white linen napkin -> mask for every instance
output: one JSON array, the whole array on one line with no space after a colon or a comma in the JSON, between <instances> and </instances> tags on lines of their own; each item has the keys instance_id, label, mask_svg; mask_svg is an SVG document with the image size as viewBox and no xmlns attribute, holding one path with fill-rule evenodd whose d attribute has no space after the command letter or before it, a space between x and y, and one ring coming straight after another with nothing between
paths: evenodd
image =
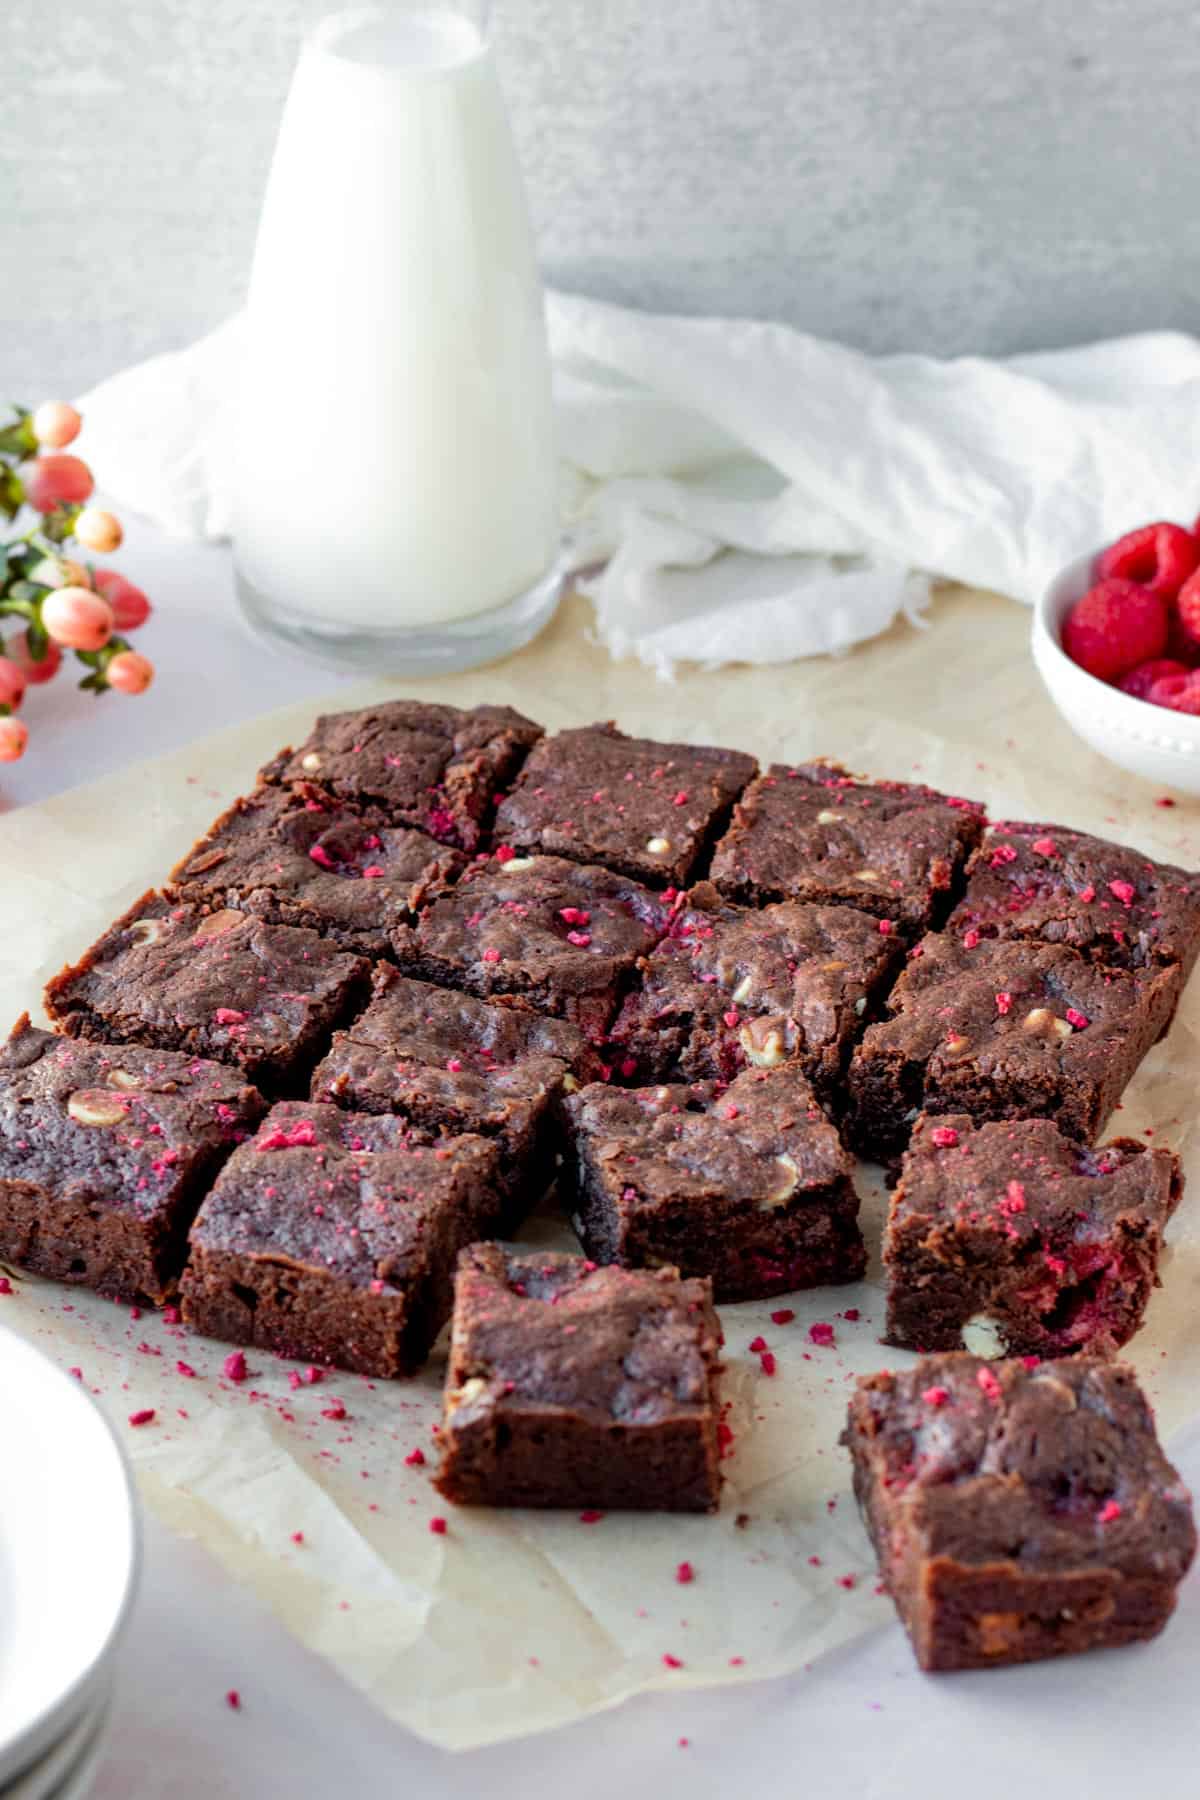
<instances>
[{"instance_id":1,"label":"white linen napkin","mask_svg":"<svg viewBox=\"0 0 1200 1800\"><path fill-rule=\"evenodd\" d=\"M1077 349L997 360L899 355L877 359L777 324L656 316L552 292L547 300L573 565L605 565L582 584L595 603L598 635L615 655L631 653L668 674L676 660L774 662L846 648L885 629L900 612L919 617L931 577L946 577L1030 601L1064 562L1141 522L1164 516L1189 524L1200 505L1200 343L1179 333L1151 333ZM157 357L107 380L79 402L86 415L84 446L110 497L176 533L212 537L228 532L239 318L185 350Z\"/></svg>"}]
</instances>

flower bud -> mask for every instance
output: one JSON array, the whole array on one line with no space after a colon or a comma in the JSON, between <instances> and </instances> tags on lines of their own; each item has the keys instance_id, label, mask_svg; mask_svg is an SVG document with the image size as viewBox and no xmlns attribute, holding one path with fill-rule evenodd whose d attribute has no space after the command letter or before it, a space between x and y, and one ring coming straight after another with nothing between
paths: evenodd
<instances>
[{"instance_id":1,"label":"flower bud","mask_svg":"<svg viewBox=\"0 0 1200 1800\"><path fill-rule=\"evenodd\" d=\"M26 691L27 683L26 675L20 665L5 655L0 655L0 705L15 709L19 707Z\"/></svg>"},{"instance_id":2,"label":"flower bud","mask_svg":"<svg viewBox=\"0 0 1200 1800\"><path fill-rule=\"evenodd\" d=\"M62 662L62 653L57 644L51 641L47 646L45 656L38 662L30 656L26 632L21 632L7 642L7 657L20 669L28 685L39 685L48 682L57 674Z\"/></svg>"},{"instance_id":3,"label":"flower bud","mask_svg":"<svg viewBox=\"0 0 1200 1800\"><path fill-rule=\"evenodd\" d=\"M86 463L73 455L49 455L40 457L23 467L20 477L28 503L38 511L48 513L61 504L78 504L88 500L94 488L93 476Z\"/></svg>"},{"instance_id":4,"label":"flower bud","mask_svg":"<svg viewBox=\"0 0 1200 1800\"><path fill-rule=\"evenodd\" d=\"M24 753L28 739L27 727L13 716L2 716L0 720L0 762L16 762Z\"/></svg>"},{"instance_id":5,"label":"flower bud","mask_svg":"<svg viewBox=\"0 0 1200 1800\"><path fill-rule=\"evenodd\" d=\"M106 599L85 588L69 587L51 591L42 603L42 623L50 638L63 647L85 651L99 651L109 640L114 630L113 611Z\"/></svg>"},{"instance_id":6,"label":"flower bud","mask_svg":"<svg viewBox=\"0 0 1200 1800\"><path fill-rule=\"evenodd\" d=\"M74 440L80 430L82 422L81 416L75 408L63 402L50 401L43 403L34 410L31 419L32 430L38 443L49 449L61 449Z\"/></svg>"},{"instance_id":7,"label":"flower bud","mask_svg":"<svg viewBox=\"0 0 1200 1800\"><path fill-rule=\"evenodd\" d=\"M138 629L150 616L152 609L151 604L142 590L114 570L97 570L94 577L95 587L108 601L113 610L115 629L122 633Z\"/></svg>"},{"instance_id":8,"label":"flower bud","mask_svg":"<svg viewBox=\"0 0 1200 1800\"><path fill-rule=\"evenodd\" d=\"M116 654L107 665L106 678L110 687L125 694L134 695L142 693L150 686L155 673L153 664L138 652L126 651Z\"/></svg>"},{"instance_id":9,"label":"flower bud","mask_svg":"<svg viewBox=\"0 0 1200 1800\"><path fill-rule=\"evenodd\" d=\"M95 506L86 506L75 520L73 531L75 538L86 548L100 554L108 554L120 547L123 537L123 530L118 519L111 513Z\"/></svg>"}]
</instances>

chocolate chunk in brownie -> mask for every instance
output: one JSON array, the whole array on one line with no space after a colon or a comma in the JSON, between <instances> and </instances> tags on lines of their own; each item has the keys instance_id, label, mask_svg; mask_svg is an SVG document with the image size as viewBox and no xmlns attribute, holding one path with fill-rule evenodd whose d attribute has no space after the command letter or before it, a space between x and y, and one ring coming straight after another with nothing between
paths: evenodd
<instances>
[{"instance_id":1,"label":"chocolate chunk in brownie","mask_svg":"<svg viewBox=\"0 0 1200 1800\"><path fill-rule=\"evenodd\" d=\"M515 776L529 750L542 735L542 728L508 706L484 705L465 711L447 705L399 700L356 711L320 716L309 738L296 750L285 749L260 771L260 779L334 797L389 824L416 826L440 841L472 851L478 847L492 815L497 796Z\"/></svg>"},{"instance_id":2,"label":"chocolate chunk in brownie","mask_svg":"<svg viewBox=\"0 0 1200 1800\"><path fill-rule=\"evenodd\" d=\"M472 865L455 888L427 907L413 927L400 927L391 935L395 959L408 974L482 996L515 995L531 1006L570 1019L594 1039L602 1036L617 1008L624 981L667 928L670 909L662 896L625 876L597 866L577 864L556 856L503 856Z\"/></svg>"},{"instance_id":3,"label":"chocolate chunk in brownie","mask_svg":"<svg viewBox=\"0 0 1200 1800\"><path fill-rule=\"evenodd\" d=\"M302 798L289 790L263 785L227 810L171 873L170 892L187 903L214 910L226 907L251 912L268 922L314 929L341 947L375 957L388 953L390 929L411 919L423 903L455 879L467 861L462 852L442 846L414 828L374 825L337 802Z\"/></svg>"},{"instance_id":4,"label":"chocolate chunk in brownie","mask_svg":"<svg viewBox=\"0 0 1200 1800\"><path fill-rule=\"evenodd\" d=\"M984 939L970 949L954 936L925 937L888 998L890 1017L869 1027L853 1053L849 1071L849 1138L860 1151L886 1161L902 1150L918 1112L966 1112L978 1121L1025 1116L1053 1116L1066 1134L1090 1142L1095 1138L1138 1065L1170 1022L1179 990L1178 968L1136 972L1100 968L1063 946Z\"/></svg>"},{"instance_id":5,"label":"chocolate chunk in brownie","mask_svg":"<svg viewBox=\"0 0 1200 1800\"><path fill-rule=\"evenodd\" d=\"M990 937L1064 943L1095 962L1134 969L1179 963L1185 981L1200 952L1200 874L1154 862L1133 849L1053 825L1008 823L992 825L967 865L967 889L947 927L969 941Z\"/></svg>"},{"instance_id":6,"label":"chocolate chunk in brownie","mask_svg":"<svg viewBox=\"0 0 1200 1800\"><path fill-rule=\"evenodd\" d=\"M416 1132L396 1117L351 1114L331 1105L285 1102L271 1109L254 1139L235 1152L196 1216L182 1288L185 1321L207 1335L381 1378L410 1374L424 1362L450 1309L454 1262L463 1246L494 1228L501 1209L497 1145L472 1135L437 1139Z\"/></svg>"},{"instance_id":7,"label":"chocolate chunk in brownie","mask_svg":"<svg viewBox=\"0 0 1200 1800\"><path fill-rule=\"evenodd\" d=\"M903 944L890 923L850 908L785 902L754 911L726 904L709 883L693 888L687 908L674 916L668 936L639 965L640 981L626 998L611 1032L622 1076L642 1081L730 1079L746 1065L771 1068L795 1057L825 1104L837 1098L851 1043L879 1004L903 958Z\"/></svg>"},{"instance_id":8,"label":"chocolate chunk in brownie","mask_svg":"<svg viewBox=\"0 0 1200 1800\"><path fill-rule=\"evenodd\" d=\"M711 877L716 886L730 898L755 905L790 898L816 903L850 905L901 924L910 932L938 923L948 912L963 863L983 831L983 810L977 803L945 795L924 786L854 777L835 761L820 759L795 767L775 764L752 784L734 810L733 823L713 854Z\"/></svg>"},{"instance_id":9,"label":"chocolate chunk in brownie","mask_svg":"<svg viewBox=\"0 0 1200 1800\"><path fill-rule=\"evenodd\" d=\"M625 1090L592 1083L565 1102L572 1148L564 1160L562 1188L584 1248L598 1262L638 1268L674 1264L686 1275L710 1277L718 1301L743 1300L862 1277L866 1261L849 1158L797 1064L770 1071L743 1071L723 1093L713 1083Z\"/></svg>"},{"instance_id":10,"label":"chocolate chunk in brownie","mask_svg":"<svg viewBox=\"0 0 1200 1800\"><path fill-rule=\"evenodd\" d=\"M552 1175L559 1138L555 1105L576 1074L588 1074L598 1065L576 1027L521 1007L494 1004L400 976L386 965L376 968L372 1002L347 1030L335 1033L331 1050L317 1068L312 1079L312 1099L333 1102L357 1112L393 1112L420 1127L447 1133L477 1133L500 1141L511 1200L504 1228L510 1228L542 1194Z\"/></svg>"},{"instance_id":11,"label":"chocolate chunk in brownie","mask_svg":"<svg viewBox=\"0 0 1200 1800\"><path fill-rule=\"evenodd\" d=\"M512 792L501 802L496 819L496 839L520 850L549 852L585 863L600 863L652 885L680 885L692 878L727 821L735 798L758 771L755 759L738 751L626 737L612 722L564 731L544 740L532 751Z\"/></svg>"},{"instance_id":12,"label":"chocolate chunk in brownie","mask_svg":"<svg viewBox=\"0 0 1200 1800\"><path fill-rule=\"evenodd\" d=\"M111 1042L136 1042L213 1057L237 1065L269 1094L303 1087L334 1026L344 1022L365 995L369 966L365 959L341 951L313 931L265 923L251 914L230 910L208 913L147 892L75 964L64 969L46 988L45 1005L57 1028L66 1035Z\"/></svg>"},{"instance_id":13,"label":"chocolate chunk in brownie","mask_svg":"<svg viewBox=\"0 0 1200 1800\"><path fill-rule=\"evenodd\" d=\"M601 1267L571 1256L485 1242L465 1250L458 1265L437 1487L452 1502L482 1505L688 1511L715 1510L719 1496L718 1399L720 1330L707 1281L680 1280L674 1269L636 1272Z\"/></svg>"},{"instance_id":14,"label":"chocolate chunk in brownie","mask_svg":"<svg viewBox=\"0 0 1200 1800\"><path fill-rule=\"evenodd\" d=\"M0 1258L56 1280L87 1286L113 1299L159 1304L171 1294L184 1262L187 1232L201 1196L223 1158L251 1131L264 1109L260 1096L225 1065L172 1051L77 1042L33 1028L25 1014L0 1053Z\"/></svg>"},{"instance_id":15,"label":"chocolate chunk in brownie","mask_svg":"<svg viewBox=\"0 0 1200 1800\"><path fill-rule=\"evenodd\" d=\"M916 1350L971 1350L984 1354L1059 1356L1075 1351L1104 1352L1124 1344L1140 1326L1156 1276L1164 1230L1183 1192L1179 1159L1169 1151L1122 1138L1095 1150L1066 1138L1049 1118L976 1124L964 1113L919 1118L890 1205L883 1252L888 1284L886 1342Z\"/></svg>"},{"instance_id":16,"label":"chocolate chunk in brownie","mask_svg":"<svg viewBox=\"0 0 1200 1800\"><path fill-rule=\"evenodd\" d=\"M1168 1621L1197 1544L1190 1495L1158 1444L1151 1411L1129 1368L1090 1356L1031 1367L1018 1360L989 1364L971 1355L951 1353L924 1358L904 1373L883 1372L858 1380L843 1440L852 1456L855 1490L881 1569L921 1667L929 1671L992 1667L1128 1643L1156 1635Z\"/></svg>"}]
</instances>

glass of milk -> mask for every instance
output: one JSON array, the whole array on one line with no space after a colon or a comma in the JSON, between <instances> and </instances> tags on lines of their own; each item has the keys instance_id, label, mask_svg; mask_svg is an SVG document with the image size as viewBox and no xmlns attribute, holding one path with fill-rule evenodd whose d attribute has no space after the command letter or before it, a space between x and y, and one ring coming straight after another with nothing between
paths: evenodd
<instances>
[{"instance_id":1,"label":"glass of milk","mask_svg":"<svg viewBox=\"0 0 1200 1800\"><path fill-rule=\"evenodd\" d=\"M434 673L491 660L530 640L555 610L561 586L561 535L543 302L523 188L489 42L486 0L394 1L326 17L302 50L284 113L262 212L249 296L238 444L234 563L241 606L252 625L329 660L389 672Z\"/></svg>"}]
</instances>

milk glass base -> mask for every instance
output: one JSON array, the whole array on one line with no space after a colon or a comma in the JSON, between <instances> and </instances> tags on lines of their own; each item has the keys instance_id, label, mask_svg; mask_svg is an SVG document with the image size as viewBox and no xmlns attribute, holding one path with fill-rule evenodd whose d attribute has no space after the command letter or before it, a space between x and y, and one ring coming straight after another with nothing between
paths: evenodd
<instances>
[{"instance_id":1,"label":"milk glass base","mask_svg":"<svg viewBox=\"0 0 1200 1800\"><path fill-rule=\"evenodd\" d=\"M501 659L528 644L549 622L560 603L566 571L566 558L560 558L537 584L518 597L490 611L420 629L376 629L322 621L290 611L286 605L266 595L235 568L235 586L242 613L254 632L269 641L283 641L313 661L379 674L426 676L462 671Z\"/></svg>"}]
</instances>

